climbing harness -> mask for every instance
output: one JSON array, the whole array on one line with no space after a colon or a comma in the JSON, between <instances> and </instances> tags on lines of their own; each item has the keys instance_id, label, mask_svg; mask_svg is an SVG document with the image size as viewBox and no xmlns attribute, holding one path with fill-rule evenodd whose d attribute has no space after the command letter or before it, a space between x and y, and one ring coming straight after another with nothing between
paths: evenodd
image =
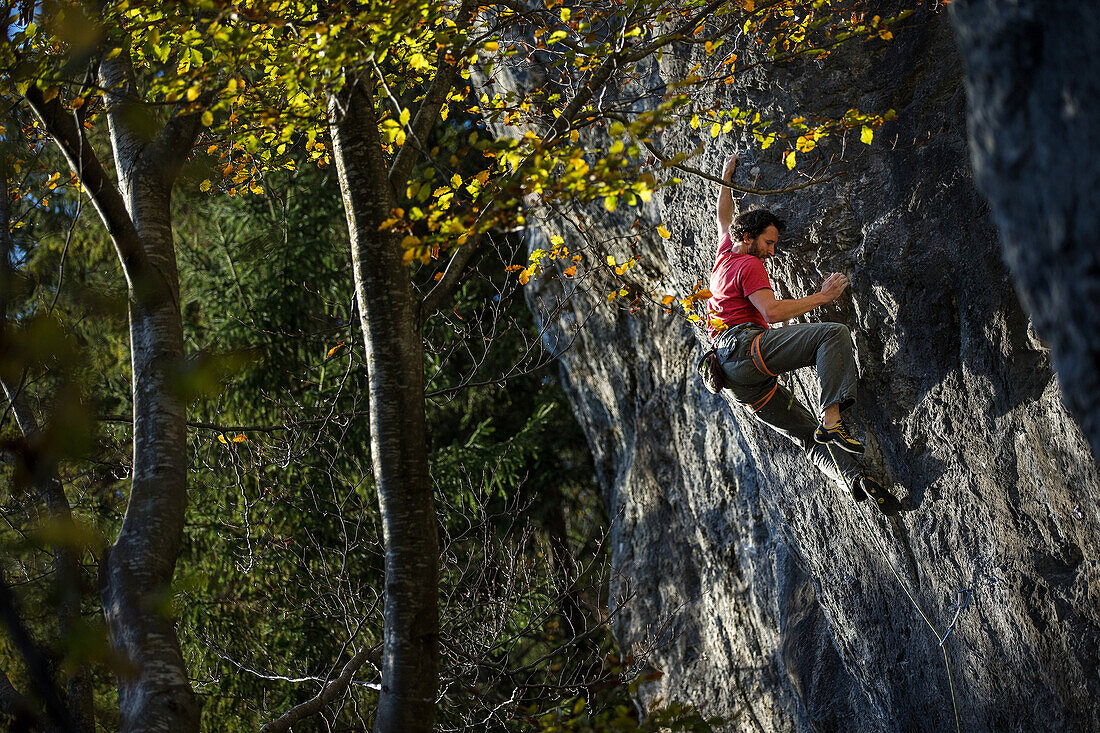
<instances>
[{"instance_id":1,"label":"climbing harness","mask_svg":"<svg viewBox=\"0 0 1100 733\"><path fill-rule=\"evenodd\" d=\"M970 588L962 588L958 590L958 600L954 606L955 614L942 636L919 605L894 567L887 554L881 539L865 514L860 511L853 494L853 503L857 513L863 520L871 535L878 539L876 545L899 585L925 623L933 633L942 652L952 703L957 733L961 733L961 729L955 691L948 654L944 643L954 627L961 613L968 605L971 595ZM827 442L825 445L844 482L852 493L847 477L840 470L831 446Z\"/></svg>"}]
</instances>

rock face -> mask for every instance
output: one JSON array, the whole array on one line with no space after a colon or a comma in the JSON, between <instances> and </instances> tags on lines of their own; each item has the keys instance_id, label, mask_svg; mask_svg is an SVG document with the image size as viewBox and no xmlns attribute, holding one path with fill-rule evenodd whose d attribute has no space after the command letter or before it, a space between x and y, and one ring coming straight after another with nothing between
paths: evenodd
<instances>
[{"instance_id":1,"label":"rock face","mask_svg":"<svg viewBox=\"0 0 1100 733\"><path fill-rule=\"evenodd\" d=\"M1083 151L1078 141L1095 140L1100 133L1100 78L1094 63L1100 52L1100 5L1066 0L1003 3L992 0L965 0L953 6L953 17L967 68L971 153L977 183L989 201L1004 244L1005 258L1041 337L1049 342L1067 403L1081 424L1094 452L1100 451L1100 293L1097 283L1100 276L1100 165L1093 150Z\"/></svg>"},{"instance_id":2,"label":"rock face","mask_svg":"<svg viewBox=\"0 0 1100 733\"><path fill-rule=\"evenodd\" d=\"M1100 577L1096 549L1100 540L1100 479L1086 440L1063 406L1048 354L1018 300L1002 258L996 222L975 187L967 147L963 71L949 17L928 14L886 46L850 48L841 64L797 66L756 75L714 91L728 107L749 101L775 120L796 110L897 109L899 116L868 150L848 140L846 174L825 184L768 199L740 198L740 208L764 202L790 223L770 270L779 298L814 292L827 272L842 270L852 278L851 294L807 319L841 321L852 328L862 377L857 418L866 427L870 466L916 505L895 526L819 474L796 448L729 399L704 392L693 369L704 339L680 318L649 307L630 314L597 292L575 294L563 310L550 310L563 294L562 280L541 279L530 297L554 347L576 338L561 360L563 378L593 450L612 518L613 604L621 609L615 631L623 647L665 674L640 688L643 705L674 698L730 718L730 730L953 730L956 722L943 651L899 584L899 578L941 634L951 620L958 588L973 594L945 643L962 730L1100 730ZM641 271L666 292L684 294L709 273L714 257L714 184L689 180L641 209L651 226L665 221L673 237L643 236L637 245ZM761 155L759 184L770 188L797 182L772 149ZM691 150L699 140L687 125L667 131L659 143L668 150ZM814 373L803 369L791 382L798 397L816 410ZM697 164L716 173L734 144L712 142ZM664 79L683 78L689 62L666 60L660 72ZM549 232L533 232L533 247ZM753 183L746 170L735 181Z\"/></svg>"}]
</instances>

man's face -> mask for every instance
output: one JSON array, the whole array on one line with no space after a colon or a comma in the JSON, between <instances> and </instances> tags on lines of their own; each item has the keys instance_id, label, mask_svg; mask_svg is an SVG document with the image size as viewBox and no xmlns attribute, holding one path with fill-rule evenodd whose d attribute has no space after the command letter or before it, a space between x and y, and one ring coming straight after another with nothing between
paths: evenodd
<instances>
[{"instance_id":1,"label":"man's face","mask_svg":"<svg viewBox=\"0 0 1100 733\"><path fill-rule=\"evenodd\" d=\"M778 229L773 225L769 225L760 235L748 242L748 253L759 258L763 261L775 255L775 249L779 236Z\"/></svg>"}]
</instances>

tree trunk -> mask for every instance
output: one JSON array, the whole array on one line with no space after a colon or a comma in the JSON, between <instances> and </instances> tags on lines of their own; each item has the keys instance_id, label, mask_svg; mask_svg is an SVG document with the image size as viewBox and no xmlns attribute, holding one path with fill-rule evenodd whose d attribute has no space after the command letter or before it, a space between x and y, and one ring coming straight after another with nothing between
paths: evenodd
<instances>
[{"instance_id":1,"label":"tree trunk","mask_svg":"<svg viewBox=\"0 0 1100 733\"><path fill-rule=\"evenodd\" d=\"M36 459L47 459L30 467L32 484L43 503L50 518L66 523L72 521L71 509L57 473L56 462L43 455L37 450L40 433L38 423L17 386L0 379L0 386L11 404L13 415ZM52 549L56 578L58 634L62 640L69 635L80 619L81 605L81 570L79 555L70 548L59 546ZM82 731L92 731L94 727L94 710L92 702L92 686L89 670L80 667L71 675L66 686L67 702L70 712Z\"/></svg>"},{"instance_id":2,"label":"tree trunk","mask_svg":"<svg viewBox=\"0 0 1100 733\"><path fill-rule=\"evenodd\" d=\"M132 119L137 106L129 102L128 68L105 63L100 67L104 87L117 91L108 94L108 114L116 169L125 205L144 255L145 266L136 272L128 270L133 410L133 478L128 504L118 538L105 554L100 567L100 595L113 644L134 667L133 674L118 674L122 731L195 731L199 723L198 705L188 679L174 623L170 617L171 581L182 540L186 505L186 413L184 400L173 382L182 365L184 352L178 278L170 219L170 195L174 171L182 161L169 158L173 154L145 141Z\"/></svg>"},{"instance_id":3,"label":"tree trunk","mask_svg":"<svg viewBox=\"0 0 1100 733\"><path fill-rule=\"evenodd\" d=\"M386 554L383 667L376 731L409 733L432 730L439 670L438 569L438 533L427 461L423 374L423 346L419 328L418 309L397 237L377 229L396 202L381 149L372 97L363 82L349 79L344 91L329 100L329 125L350 235L353 271L368 364L372 463L381 512Z\"/></svg>"},{"instance_id":4,"label":"tree trunk","mask_svg":"<svg viewBox=\"0 0 1100 733\"><path fill-rule=\"evenodd\" d=\"M104 557L100 571L100 595L114 644L137 668L136 676L119 675L120 710L123 731L185 731L198 729L198 709L187 675L173 622L169 617L170 585L182 540L186 502L186 415L184 401L172 381L183 362L182 320L178 303L178 281L170 228L168 194L147 181L131 181L127 202L153 268L163 277L158 296L144 303L131 298L129 308L133 390L133 480L127 509L118 537ZM119 171L130 170L120 163Z\"/></svg>"},{"instance_id":5,"label":"tree trunk","mask_svg":"<svg viewBox=\"0 0 1100 733\"><path fill-rule=\"evenodd\" d=\"M19 386L0 377L0 387L9 401L14 418L33 454L37 459L32 469L31 481L50 518L66 523L72 521L71 508L57 471L57 461L41 455L39 448L41 434L39 424ZM64 639L80 620L82 592L80 560L78 553L67 547L58 546L53 549L59 638ZM0 269L0 347L6 345L9 305L8 301L14 275L10 268L10 257L14 248L10 236L11 214L10 210L9 163L6 150L0 150ZM80 731L92 731L94 727L94 712L90 671L84 667L73 672L67 684L67 706Z\"/></svg>"}]
</instances>

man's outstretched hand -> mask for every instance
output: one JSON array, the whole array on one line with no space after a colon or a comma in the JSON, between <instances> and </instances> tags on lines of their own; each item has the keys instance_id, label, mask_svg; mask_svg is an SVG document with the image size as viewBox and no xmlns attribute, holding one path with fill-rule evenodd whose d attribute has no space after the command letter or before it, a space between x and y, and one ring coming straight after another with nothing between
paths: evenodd
<instances>
[{"instance_id":1,"label":"man's outstretched hand","mask_svg":"<svg viewBox=\"0 0 1100 733\"><path fill-rule=\"evenodd\" d=\"M724 163L722 174L722 179L728 181L733 174L739 162L739 155L734 154L728 157L727 157Z\"/></svg>"},{"instance_id":2,"label":"man's outstretched hand","mask_svg":"<svg viewBox=\"0 0 1100 733\"><path fill-rule=\"evenodd\" d=\"M831 302L840 297L849 284L848 278L843 273L832 273L825 280L821 288L820 293L825 299L826 303Z\"/></svg>"}]
</instances>

